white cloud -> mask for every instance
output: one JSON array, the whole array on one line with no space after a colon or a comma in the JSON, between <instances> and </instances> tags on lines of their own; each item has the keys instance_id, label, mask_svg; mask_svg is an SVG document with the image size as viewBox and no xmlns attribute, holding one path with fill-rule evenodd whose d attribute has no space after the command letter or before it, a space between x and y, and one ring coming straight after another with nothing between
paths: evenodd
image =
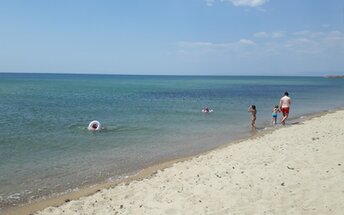
<instances>
[{"instance_id":1,"label":"white cloud","mask_svg":"<svg viewBox=\"0 0 344 215\"><path fill-rule=\"evenodd\" d=\"M270 0L205 0L207 5L210 6L212 6L216 1L225 2L230 2L235 6L241 6L256 7L260 6L268 2Z\"/></svg>"},{"instance_id":2,"label":"white cloud","mask_svg":"<svg viewBox=\"0 0 344 215\"><path fill-rule=\"evenodd\" d=\"M274 39L284 37L286 33L285 31L275 31L270 33L264 32L258 32L253 34L254 37L259 38L276 38Z\"/></svg>"},{"instance_id":3,"label":"white cloud","mask_svg":"<svg viewBox=\"0 0 344 215\"><path fill-rule=\"evenodd\" d=\"M309 39L305 38L296 38L298 39L294 39L288 40L286 44L285 43L285 47L290 48L299 47L303 45L309 44L311 41Z\"/></svg>"},{"instance_id":4,"label":"white cloud","mask_svg":"<svg viewBox=\"0 0 344 215\"><path fill-rule=\"evenodd\" d=\"M233 45L233 43L220 43L202 42L180 42L179 41L178 46L184 48L184 49L188 48L195 49L203 49L207 48L210 49L219 48L223 48L228 47Z\"/></svg>"},{"instance_id":5,"label":"white cloud","mask_svg":"<svg viewBox=\"0 0 344 215\"><path fill-rule=\"evenodd\" d=\"M309 38L295 38L297 39L292 39L286 42L285 47L285 48L289 49L289 51L297 53L308 54L317 54L322 52L322 49L321 44L316 41L308 39Z\"/></svg>"},{"instance_id":6,"label":"white cloud","mask_svg":"<svg viewBox=\"0 0 344 215\"><path fill-rule=\"evenodd\" d=\"M183 51L184 55L193 54L200 56L212 56L216 55L229 56L254 56L258 54L260 57L267 56L275 57L278 56L298 56L302 57L319 56L331 56L335 55L344 57L344 32L340 31L317 32L313 31L301 31L292 33L276 31L271 33L263 32L258 32L252 35L258 38L261 37L265 37L264 40L260 40L254 41L250 38L243 38L236 41L232 41L221 43L215 43L210 41L202 42L182 42L178 43L178 49ZM280 39L275 39L274 37L278 37Z\"/></svg>"},{"instance_id":7,"label":"white cloud","mask_svg":"<svg viewBox=\"0 0 344 215\"><path fill-rule=\"evenodd\" d=\"M339 31L322 32L302 31L292 33L296 38L292 38L287 41L284 46L291 51L302 53L320 54L329 53L343 53L344 47L344 33Z\"/></svg>"},{"instance_id":8,"label":"white cloud","mask_svg":"<svg viewBox=\"0 0 344 215\"><path fill-rule=\"evenodd\" d=\"M274 38L280 38L284 36L285 34L285 32L283 31L275 31L277 32L272 32L271 37Z\"/></svg>"},{"instance_id":9,"label":"white cloud","mask_svg":"<svg viewBox=\"0 0 344 215\"><path fill-rule=\"evenodd\" d=\"M239 42L239 44L246 45L255 45L255 42L251 41L253 40L244 39L240 39Z\"/></svg>"},{"instance_id":10,"label":"white cloud","mask_svg":"<svg viewBox=\"0 0 344 215\"><path fill-rule=\"evenodd\" d=\"M209 6L213 6L213 5L215 1L216 0L205 0L208 7Z\"/></svg>"},{"instance_id":11,"label":"white cloud","mask_svg":"<svg viewBox=\"0 0 344 215\"><path fill-rule=\"evenodd\" d=\"M211 41L193 42L179 42L176 52L178 56L183 62L197 62L197 65L202 65L212 68L221 65L229 70L240 70L249 66L252 71L257 70L262 71L265 69L275 68L279 70L284 67L286 74L291 71L303 70L316 71L329 68L342 69L344 66L342 59L344 59L344 31L316 31L306 30L308 31L290 32L281 32L284 34L272 34L280 31L262 32L258 32L248 37L230 41L218 42ZM279 36L279 40L272 37L274 36ZM260 37L264 37L264 39L255 39ZM252 62L249 64L244 62ZM272 62L268 64L265 62Z\"/></svg>"},{"instance_id":12,"label":"white cloud","mask_svg":"<svg viewBox=\"0 0 344 215\"><path fill-rule=\"evenodd\" d=\"M244 6L255 7L260 6L268 2L268 0L229 0L236 6Z\"/></svg>"},{"instance_id":13,"label":"white cloud","mask_svg":"<svg viewBox=\"0 0 344 215\"><path fill-rule=\"evenodd\" d=\"M305 31L298 31L293 33L293 35L300 36L302 36L310 34L311 32L307 30L303 30Z\"/></svg>"},{"instance_id":14,"label":"white cloud","mask_svg":"<svg viewBox=\"0 0 344 215\"><path fill-rule=\"evenodd\" d=\"M294 32L293 35L298 36L309 37L313 38L317 38L326 36L327 33L323 32L314 32L307 30L302 31Z\"/></svg>"},{"instance_id":15,"label":"white cloud","mask_svg":"<svg viewBox=\"0 0 344 215\"><path fill-rule=\"evenodd\" d=\"M255 32L253 36L259 38L265 38L269 37L268 33L266 32L257 32L256 34Z\"/></svg>"},{"instance_id":16,"label":"white cloud","mask_svg":"<svg viewBox=\"0 0 344 215\"><path fill-rule=\"evenodd\" d=\"M222 43L203 42L180 42L179 41L178 46L184 50L185 49L214 49L212 50L228 49L238 48L241 46L246 46L255 45L255 42L251 40L247 39L240 39L240 40L236 42Z\"/></svg>"},{"instance_id":17,"label":"white cloud","mask_svg":"<svg viewBox=\"0 0 344 215\"><path fill-rule=\"evenodd\" d=\"M324 36L316 39L319 43L323 44L323 49L331 50L335 50L339 52L344 54L344 32L336 31L331 31Z\"/></svg>"},{"instance_id":18,"label":"white cloud","mask_svg":"<svg viewBox=\"0 0 344 215\"><path fill-rule=\"evenodd\" d=\"M191 47L207 47L212 46L212 43L208 42L180 42L179 44L180 46Z\"/></svg>"},{"instance_id":19,"label":"white cloud","mask_svg":"<svg viewBox=\"0 0 344 215\"><path fill-rule=\"evenodd\" d=\"M303 31L298 31L293 33L294 36L298 36L302 37L309 38L316 40L322 40L327 39L325 40L336 38L337 40L340 39L340 40L344 39L344 33L340 31L335 31L321 32Z\"/></svg>"}]
</instances>

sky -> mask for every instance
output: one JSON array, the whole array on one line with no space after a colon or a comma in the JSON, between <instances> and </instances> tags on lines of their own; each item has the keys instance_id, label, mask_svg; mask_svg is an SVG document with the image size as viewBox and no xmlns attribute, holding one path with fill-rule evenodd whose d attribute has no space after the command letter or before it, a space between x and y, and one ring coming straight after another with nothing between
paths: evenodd
<instances>
[{"instance_id":1,"label":"sky","mask_svg":"<svg viewBox=\"0 0 344 215\"><path fill-rule=\"evenodd\" d=\"M289 75L312 76L335 74L344 74L344 0L188 0L38 0L0 0L0 73L84 73L109 74L189 75Z\"/></svg>"}]
</instances>

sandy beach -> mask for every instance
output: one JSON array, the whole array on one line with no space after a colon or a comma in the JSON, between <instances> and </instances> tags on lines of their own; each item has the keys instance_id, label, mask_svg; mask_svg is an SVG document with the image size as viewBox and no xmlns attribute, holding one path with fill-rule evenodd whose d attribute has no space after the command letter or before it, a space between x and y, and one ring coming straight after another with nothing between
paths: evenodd
<instances>
[{"instance_id":1,"label":"sandy beach","mask_svg":"<svg viewBox=\"0 0 344 215\"><path fill-rule=\"evenodd\" d=\"M343 214L344 208L344 110L333 112L284 127L262 135L217 149L181 162L178 162L143 179L120 184L111 188L105 188L91 195L67 202L57 207L49 207L34 214L40 215L49 214L207 214Z\"/></svg>"}]
</instances>

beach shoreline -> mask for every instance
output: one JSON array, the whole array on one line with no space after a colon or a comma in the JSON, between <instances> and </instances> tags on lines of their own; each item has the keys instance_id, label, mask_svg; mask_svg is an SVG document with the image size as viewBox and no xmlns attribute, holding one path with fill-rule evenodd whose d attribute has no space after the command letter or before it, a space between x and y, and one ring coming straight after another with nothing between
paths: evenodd
<instances>
[{"instance_id":1,"label":"beach shoreline","mask_svg":"<svg viewBox=\"0 0 344 215\"><path fill-rule=\"evenodd\" d=\"M171 167L177 163L182 163L186 161L189 161L200 156L203 156L208 154L231 146L237 144L247 141L256 139L270 134L284 127L280 126L276 127L272 127L263 129L250 137L237 140L228 143L210 150L198 154L176 159L164 161L144 169L135 174L122 179L111 181L108 180L104 182L95 184L91 186L83 187L75 191L72 191L68 193L57 196L44 198L12 208L7 208L1 213L6 214L30 214L48 207L53 206L59 206L65 203L70 201L79 199L86 196L91 196L100 191L106 189L112 188L122 184L126 184L127 185L135 181L140 181L148 179L154 177L155 174L162 171L167 168ZM314 114L307 115L291 119L290 124L291 126L295 125L320 117L324 116L328 114L335 113L343 110L343 108L338 108L329 110Z\"/></svg>"},{"instance_id":2,"label":"beach shoreline","mask_svg":"<svg viewBox=\"0 0 344 215\"><path fill-rule=\"evenodd\" d=\"M254 104L258 107L258 131L268 126L271 119L271 108L277 103L281 92L291 88L293 102L291 115L296 117L309 113L314 113L343 105L342 97L338 92L344 89L344 85L341 80L326 79L322 77L272 77L259 76L237 77L210 77L120 76L53 75L45 74L9 74L1 77L2 103L5 107L0 117L4 125L0 132L2 157L1 164L0 210L30 202L34 202L44 197L53 198L64 193L122 178L133 175L143 168L169 160L196 155L233 141L251 136L250 116L246 111L247 105ZM102 132L89 132L85 127L94 119L99 120L105 128ZM210 114L203 114L200 109L208 104L215 111ZM83 89L94 86L99 90L87 92ZM29 105L24 109L20 108L23 103ZM100 101L95 105L90 107L95 101ZM58 105L67 103L65 107Z\"/></svg>"}]
</instances>

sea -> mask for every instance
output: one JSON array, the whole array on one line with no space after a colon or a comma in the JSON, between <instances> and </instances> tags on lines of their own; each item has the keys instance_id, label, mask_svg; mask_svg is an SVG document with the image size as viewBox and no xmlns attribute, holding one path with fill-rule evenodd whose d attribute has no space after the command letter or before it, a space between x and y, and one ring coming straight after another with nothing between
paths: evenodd
<instances>
[{"instance_id":1,"label":"sea","mask_svg":"<svg viewBox=\"0 0 344 215\"><path fill-rule=\"evenodd\" d=\"M42 198L56 195L94 184L124 178L152 165L171 160L201 153L232 142L239 139L253 136L250 124L251 115L246 111L250 105L257 105L257 132L271 128L271 112L285 91L289 92L292 102L289 121L287 126L305 116L344 107L344 79L316 77L225 76L167 76L121 75L59 74L20 74L0 73L0 208L14 207L19 204ZM88 124L93 120L98 120L103 128L98 133L87 130ZM203 113L202 109L207 106L214 111L210 113Z\"/></svg>"}]
</instances>

